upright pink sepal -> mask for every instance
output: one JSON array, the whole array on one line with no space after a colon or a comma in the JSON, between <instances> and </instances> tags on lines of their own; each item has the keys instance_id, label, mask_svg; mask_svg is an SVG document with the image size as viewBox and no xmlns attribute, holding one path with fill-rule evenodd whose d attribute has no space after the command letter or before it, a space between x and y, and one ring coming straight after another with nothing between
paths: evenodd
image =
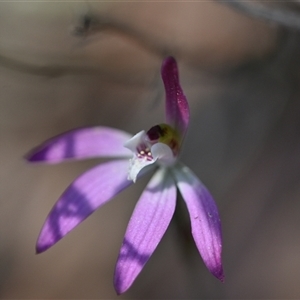
<instances>
[{"instance_id":1,"label":"upright pink sepal","mask_svg":"<svg viewBox=\"0 0 300 300\"><path fill-rule=\"evenodd\" d=\"M178 130L182 137L183 137L187 129L189 122L189 118L190 114L189 111L189 106L186 98L180 85L179 80L178 70L176 61L173 57L169 57L164 60L162 65L161 72L162 78L164 83L166 95L166 122L177 130Z\"/></svg>"}]
</instances>

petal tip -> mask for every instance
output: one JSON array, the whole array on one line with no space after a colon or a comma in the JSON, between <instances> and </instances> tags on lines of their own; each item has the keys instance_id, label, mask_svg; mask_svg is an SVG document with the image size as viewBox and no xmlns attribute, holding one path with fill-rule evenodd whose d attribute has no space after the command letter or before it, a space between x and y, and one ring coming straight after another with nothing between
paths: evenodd
<instances>
[{"instance_id":1,"label":"petal tip","mask_svg":"<svg viewBox=\"0 0 300 300\"><path fill-rule=\"evenodd\" d=\"M37 243L36 246L35 251L36 249L36 254L39 254L44 252L52 246L50 245L42 245Z\"/></svg>"},{"instance_id":2,"label":"petal tip","mask_svg":"<svg viewBox=\"0 0 300 300\"><path fill-rule=\"evenodd\" d=\"M211 271L212 274L223 283L224 283L225 279L225 277L222 266L219 267L221 268L216 269Z\"/></svg>"},{"instance_id":3,"label":"petal tip","mask_svg":"<svg viewBox=\"0 0 300 300\"><path fill-rule=\"evenodd\" d=\"M121 290L115 287L116 294L119 296L121 295L126 291L121 291Z\"/></svg>"},{"instance_id":4,"label":"petal tip","mask_svg":"<svg viewBox=\"0 0 300 300\"><path fill-rule=\"evenodd\" d=\"M170 56L169 56L165 58L162 64L162 69L166 68L167 66L171 64L175 64L176 66L176 61L174 57Z\"/></svg>"},{"instance_id":5,"label":"petal tip","mask_svg":"<svg viewBox=\"0 0 300 300\"><path fill-rule=\"evenodd\" d=\"M178 75L177 62L174 57L170 56L164 59L161 67L161 71L162 77L165 83L170 77L174 77L176 82L177 80L178 82Z\"/></svg>"},{"instance_id":6,"label":"petal tip","mask_svg":"<svg viewBox=\"0 0 300 300\"><path fill-rule=\"evenodd\" d=\"M35 149L30 152L24 156L25 160L26 160L31 163L40 162L44 161L46 159L48 150L48 147L45 147L41 149Z\"/></svg>"},{"instance_id":7,"label":"petal tip","mask_svg":"<svg viewBox=\"0 0 300 300\"><path fill-rule=\"evenodd\" d=\"M118 296L124 293L128 290L129 287L125 286L124 285L124 281L122 281L120 277L116 272L114 279L114 287L116 292Z\"/></svg>"}]
</instances>

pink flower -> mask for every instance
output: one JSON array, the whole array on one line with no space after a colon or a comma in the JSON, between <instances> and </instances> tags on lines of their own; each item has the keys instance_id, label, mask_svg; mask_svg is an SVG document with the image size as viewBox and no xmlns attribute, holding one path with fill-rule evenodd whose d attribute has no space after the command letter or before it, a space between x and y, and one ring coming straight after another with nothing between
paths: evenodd
<instances>
[{"instance_id":1,"label":"pink flower","mask_svg":"<svg viewBox=\"0 0 300 300\"><path fill-rule=\"evenodd\" d=\"M78 129L62 134L47 141L31 152L27 159L31 162L59 163L71 159L84 159L94 157L115 157L113 161L98 165L80 176L69 186L56 203L47 218L39 236L36 248L38 254L51 247L96 210L134 182L149 170L157 169L155 173L139 199L129 222L116 265L114 279L114 285L118 294L124 293L132 284L154 251L164 234L172 218L175 209L177 186L186 204L191 222L192 233L195 243L204 262L211 273L223 282L224 278L221 259L222 242L220 218L217 207L210 193L190 169L179 162L178 157L189 122L189 107L179 83L177 64L174 58L169 57L164 60L161 71L166 93L166 123L154 126L147 131L142 131L134 136L120 130L104 127L98 127Z\"/></svg>"}]
</instances>

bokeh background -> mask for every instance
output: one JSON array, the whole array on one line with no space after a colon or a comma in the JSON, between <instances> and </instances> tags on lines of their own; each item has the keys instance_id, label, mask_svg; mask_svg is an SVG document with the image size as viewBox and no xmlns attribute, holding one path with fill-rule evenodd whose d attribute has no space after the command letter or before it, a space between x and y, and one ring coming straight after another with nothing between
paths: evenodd
<instances>
[{"instance_id":1,"label":"bokeh background","mask_svg":"<svg viewBox=\"0 0 300 300\"><path fill-rule=\"evenodd\" d=\"M297 19L299 1L263 4L258 1L249 9L212 1L202 2L87 2L1 2L0 7L0 194L0 298L5 299L65 299L69 298L122 299L264 299L300 299L300 53L300 37ZM122 296L116 296L112 282L114 267L125 229L135 204L147 181L143 179L97 211L71 233L46 253L35 255L35 242L47 214L67 185L81 173L102 160L94 160L50 166L27 164L23 158L29 150L49 137L76 127L100 125L113 126L134 134L164 120L164 92L160 77L160 65L165 55L173 55L179 63L181 83L191 105L191 124L181 159L193 169L213 194L220 209L224 236L223 259L226 278L223 285L205 269L200 257L178 230L176 224L172 224L152 257L130 290ZM260 14L260 9L271 13Z\"/></svg>"}]
</instances>

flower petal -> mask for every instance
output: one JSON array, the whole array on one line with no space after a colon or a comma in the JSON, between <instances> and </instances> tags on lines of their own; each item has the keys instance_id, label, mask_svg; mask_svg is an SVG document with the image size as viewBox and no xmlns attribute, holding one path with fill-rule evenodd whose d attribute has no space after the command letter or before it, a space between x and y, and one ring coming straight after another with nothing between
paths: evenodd
<instances>
[{"instance_id":1,"label":"flower petal","mask_svg":"<svg viewBox=\"0 0 300 300\"><path fill-rule=\"evenodd\" d=\"M140 172L146 167L154 164L156 160L148 160L145 158L139 158L136 156L134 156L130 161L129 166L128 175L127 179L132 181L135 183Z\"/></svg>"},{"instance_id":2,"label":"flower petal","mask_svg":"<svg viewBox=\"0 0 300 300\"><path fill-rule=\"evenodd\" d=\"M145 143L146 138L147 136L145 131L143 130L133 136L129 139L124 142L123 146L128 149L132 151L134 154L137 150L137 148L140 144Z\"/></svg>"},{"instance_id":3,"label":"flower petal","mask_svg":"<svg viewBox=\"0 0 300 300\"><path fill-rule=\"evenodd\" d=\"M167 166L171 165L176 161L176 157L174 157L174 155L170 147L167 145L163 143L156 143L151 147L151 151L153 158L156 162L156 159L158 163L163 166Z\"/></svg>"},{"instance_id":4,"label":"flower petal","mask_svg":"<svg viewBox=\"0 0 300 300\"><path fill-rule=\"evenodd\" d=\"M79 177L70 185L57 202L48 216L39 236L36 247L37 253L43 252L56 243L75 227L79 224L98 208L104 204L132 183L132 181L127 180L128 160L117 160L99 165L83 174Z\"/></svg>"},{"instance_id":5,"label":"flower petal","mask_svg":"<svg viewBox=\"0 0 300 300\"><path fill-rule=\"evenodd\" d=\"M186 98L180 85L179 80L178 70L176 61L173 57L169 57L164 60L162 66L161 73L165 88L166 94L166 119L167 123L179 131L183 138L189 123L189 106Z\"/></svg>"},{"instance_id":6,"label":"flower petal","mask_svg":"<svg viewBox=\"0 0 300 300\"><path fill-rule=\"evenodd\" d=\"M217 206L209 192L206 188L192 172L190 169L182 165L178 165L173 170L177 183L177 185L186 203L190 217L193 237L206 266L212 274L222 281L224 280L224 276L221 259L222 246L221 225Z\"/></svg>"},{"instance_id":7,"label":"flower petal","mask_svg":"<svg viewBox=\"0 0 300 300\"><path fill-rule=\"evenodd\" d=\"M118 294L124 293L129 288L144 266L150 257L160 241L166 230L174 213L176 201L176 187L172 177L168 174L168 170L164 169L160 169L155 174L141 196L130 219L125 235L116 266L114 280L114 285Z\"/></svg>"},{"instance_id":8,"label":"flower petal","mask_svg":"<svg viewBox=\"0 0 300 300\"><path fill-rule=\"evenodd\" d=\"M133 181L134 182L135 182L138 175L141 170L147 166L155 163L156 159L153 159L153 158L150 151L150 157L145 151L149 151L151 146L147 140L147 135L145 131L143 131L145 130L141 131L135 135L130 139L124 143L124 147L125 147L132 151L133 156L131 160L130 158L130 163L128 175L128 179ZM144 149L143 154L142 153L138 151Z\"/></svg>"},{"instance_id":9,"label":"flower petal","mask_svg":"<svg viewBox=\"0 0 300 300\"><path fill-rule=\"evenodd\" d=\"M123 146L126 141L131 138L131 135L125 132L111 128L105 127L93 127L89 128L83 128L70 131L57 136L45 142L30 153L27 157L27 161L34 162L57 163L70 159L82 159L96 157L130 157L130 151Z\"/></svg>"}]
</instances>

